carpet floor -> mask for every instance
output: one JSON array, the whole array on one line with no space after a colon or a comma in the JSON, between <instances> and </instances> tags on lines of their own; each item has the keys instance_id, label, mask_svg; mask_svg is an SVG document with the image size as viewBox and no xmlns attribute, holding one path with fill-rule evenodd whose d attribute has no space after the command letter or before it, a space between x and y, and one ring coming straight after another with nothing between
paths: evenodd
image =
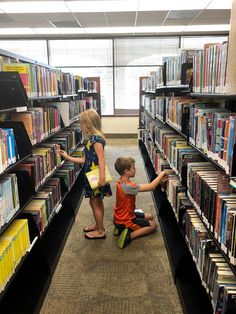
<instances>
[{"instance_id":1,"label":"carpet floor","mask_svg":"<svg viewBox=\"0 0 236 314\"><path fill-rule=\"evenodd\" d=\"M135 239L129 246L122 250L117 247L117 238L112 235L113 227L112 214L115 198L115 181L119 178L114 168L114 162L118 156L131 156L136 159L136 171L135 183L146 183L147 179L142 158L138 146L137 139L107 140L106 152L106 163L113 177L112 188L113 196L105 199L105 225L107 238L103 240L88 240L84 238L83 227L94 222L88 199L84 198L80 206L76 220L72 228L56 269L49 289L40 312L42 314L137 314L183 314L182 310L171 272L163 238L159 225L156 233L142 238ZM136 206L147 212L152 213L157 220L151 192L138 194Z\"/></svg>"}]
</instances>

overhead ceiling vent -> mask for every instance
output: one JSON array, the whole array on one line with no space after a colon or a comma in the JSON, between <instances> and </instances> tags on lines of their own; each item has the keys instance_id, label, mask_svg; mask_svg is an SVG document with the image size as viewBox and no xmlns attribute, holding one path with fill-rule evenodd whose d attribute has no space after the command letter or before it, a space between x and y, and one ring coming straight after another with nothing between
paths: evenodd
<instances>
[{"instance_id":1,"label":"overhead ceiling vent","mask_svg":"<svg viewBox=\"0 0 236 314\"><path fill-rule=\"evenodd\" d=\"M200 13L200 10L182 10L184 11L177 10L173 10L169 12L168 19L191 19L193 18Z\"/></svg>"},{"instance_id":2,"label":"overhead ceiling vent","mask_svg":"<svg viewBox=\"0 0 236 314\"><path fill-rule=\"evenodd\" d=\"M50 21L55 27L60 28L80 28L80 25L75 21Z\"/></svg>"}]
</instances>

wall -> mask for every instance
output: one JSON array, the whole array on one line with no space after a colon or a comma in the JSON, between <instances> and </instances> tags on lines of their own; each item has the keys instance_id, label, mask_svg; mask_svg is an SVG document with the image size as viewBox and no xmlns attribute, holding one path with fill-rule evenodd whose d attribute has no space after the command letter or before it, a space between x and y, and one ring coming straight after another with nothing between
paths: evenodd
<instances>
[{"instance_id":1,"label":"wall","mask_svg":"<svg viewBox=\"0 0 236 314\"><path fill-rule=\"evenodd\" d=\"M102 117L102 128L104 133L107 134L137 134L138 132L139 117Z\"/></svg>"}]
</instances>

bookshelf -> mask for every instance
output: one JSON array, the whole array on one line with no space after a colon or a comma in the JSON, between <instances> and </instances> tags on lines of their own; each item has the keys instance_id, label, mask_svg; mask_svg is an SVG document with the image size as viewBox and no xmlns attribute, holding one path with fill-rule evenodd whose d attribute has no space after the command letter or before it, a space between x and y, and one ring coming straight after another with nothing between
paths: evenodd
<instances>
[{"instance_id":1,"label":"bookshelf","mask_svg":"<svg viewBox=\"0 0 236 314\"><path fill-rule=\"evenodd\" d=\"M88 77L84 78L79 77L78 79L80 78L79 83L76 83L76 89L78 93L78 97L77 98L80 103L80 105L81 111L89 109L93 109L97 111L100 117L101 115L101 102L100 81L100 77Z\"/></svg>"},{"instance_id":2,"label":"bookshelf","mask_svg":"<svg viewBox=\"0 0 236 314\"><path fill-rule=\"evenodd\" d=\"M227 209L222 209L223 204L234 212L233 202L236 198L235 191L231 189L229 183L234 187L233 177L230 181L230 175L235 177L235 157L226 164L223 156L223 151L216 155L218 139L214 134L218 134L222 149L222 141L228 138L227 134L219 133L219 128L233 122L228 118L234 117L235 94L197 93L190 93L190 88L184 85L174 86L158 86L154 94L147 93L141 89L142 83L140 81L140 139L139 143L149 179L152 180L156 177L156 173L164 169L171 169L175 172L168 182L165 193L161 188L156 189L153 194L157 209L157 213L164 236L174 278L177 286L184 312L189 313L215 313L220 306L218 302L221 290L227 291L227 287L218 289L215 279L207 267L214 267L214 276L218 276L221 270L228 271L230 283L236 282L236 267L233 244L228 248L224 241L228 222ZM216 132L212 131L213 150L211 151L207 136L206 143L203 138L209 134L198 128L198 136L193 136L194 122L191 118L191 109L196 114L198 106L204 113L203 117L211 114L216 120ZM228 308L225 300L223 313L233 313L235 309L232 304ZM202 254L209 254L208 261L204 260L206 264L202 264ZM192 166L195 171L191 173L191 166L193 162L198 163ZM194 230L198 233L191 236L190 230ZM210 197L208 191L211 195L211 203L205 203ZM219 262L214 260L214 254L219 258ZM193 181L189 181L189 175L193 175ZM235 155L235 144L232 149L234 157ZM185 169L181 167L186 159ZM204 102L209 105L201 107ZM199 190L195 191L196 183ZM234 223L230 226L234 229ZM230 232L236 232L232 228ZM221 195L226 192L226 196Z\"/></svg>"},{"instance_id":3,"label":"bookshelf","mask_svg":"<svg viewBox=\"0 0 236 314\"><path fill-rule=\"evenodd\" d=\"M13 135L8 135L8 131L4 131L6 138L6 147L4 154L8 157L9 163L5 165L0 174L0 183L6 178L12 182L11 186L15 193L14 198L14 210L8 218L2 222L0 229L0 237L4 237L7 233L12 232L11 227L23 220L27 227L28 242L15 266L7 276L5 282L1 283L0 300L0 312L7 313L38 313L40 309L67 238L76 216L78 208L83 196L83 177L82 168L67 161L62 161L57 151L60 147L70 153L78 149L81 143L82 135L78 122L79 106L75 109L75 102L78 95L74 91L75 83L71 75L60 73L60 79L58 84L59 92L55 87L57 69L36 62L1 50L3 62L12 63L23 62L30 64L27 68L34 69L38 66L47 69L47 79L51 79L51 83L47 80L48 87L40 91L32 90L27 94L22 82L22 78L18 72L0 72L0 86L14 83L17 88L11 94L11 106L7 106L7 87L0 105L1 115L0 130L12 130ZM70 113L68 124L60 110L60 102L70 104L67 108ZM31 131L25 117L32 119L34 137L29 136ZM12 149L12 145L17 148L14 155ZM41 81L42 86L47 82ZM45 71L40 68L41 73ZM59 104L57 108L55 101ZM16 121L11 117L15 116ZM9 252L7 256L9 260Z\"/></svg>"}]
</instances>

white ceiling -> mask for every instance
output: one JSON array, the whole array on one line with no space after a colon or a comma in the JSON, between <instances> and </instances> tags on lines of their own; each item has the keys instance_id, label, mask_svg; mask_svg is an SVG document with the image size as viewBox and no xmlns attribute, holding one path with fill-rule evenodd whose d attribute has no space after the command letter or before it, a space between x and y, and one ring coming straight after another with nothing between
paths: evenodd
<instances>
[{"instance_id":1,"label":"white ceiling","mask_svg":"<svg viewBox=\"0 0 236 314\"><path fill-rule=\"evenodd\" d=\"M7 0L9 1L0 1L0 37L4 37L29 36L34 38L44 36L75 36L79 37L122 35L147 35L201 33L219 33L228 31L230 22L230 11L232 0L142 0L103 0L57 1L36 0L20 1Z\"/></svg>"}]
</instances>

